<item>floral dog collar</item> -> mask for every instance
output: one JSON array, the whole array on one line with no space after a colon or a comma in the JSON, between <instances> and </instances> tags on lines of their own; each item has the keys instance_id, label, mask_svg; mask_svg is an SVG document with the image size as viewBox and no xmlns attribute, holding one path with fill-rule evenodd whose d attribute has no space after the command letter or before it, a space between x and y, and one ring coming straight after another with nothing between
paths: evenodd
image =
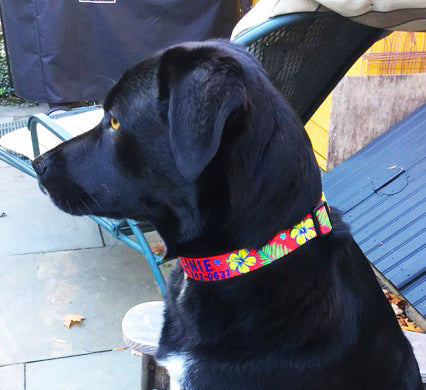
<instances>
[{"instance_id":1,"label":"floral dog collar","mask_svg":"<svg viewBox=\"0 0 426 390\"><path fill-rule=\"evenodd\" d=\"M260 268L271 263L295 250L310 240L318 236L322 237L330 233L332 229L331 223L329 217L329 212L327 204L323 193L321 200L314 208L303 220L292 228L280 231L270 242L260 249L241 249L224 254L205 258L192 258L178 257L185 272L190 278L201 281L215 281L235 277Z\"/></svg>"}]
</instances>

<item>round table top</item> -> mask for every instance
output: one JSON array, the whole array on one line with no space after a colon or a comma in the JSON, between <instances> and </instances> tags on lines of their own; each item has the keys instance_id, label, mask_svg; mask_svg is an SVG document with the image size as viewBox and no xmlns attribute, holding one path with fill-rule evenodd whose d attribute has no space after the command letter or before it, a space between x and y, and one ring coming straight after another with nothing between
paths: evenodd
<instances>
[{"instance_id":1,"label":"round table top","mask_svg":"<svg viewBox=\"0 0 426 390\"><path fill-rule=\"evenodd\" d=\"M162 301L153 301L140 304L135 306L128 311L124 317L122 323L122 333L125 344L132 349L138 352L145 354L154 355L158 347L163 322L164 302Z\"/></svg>"}]
</instances>

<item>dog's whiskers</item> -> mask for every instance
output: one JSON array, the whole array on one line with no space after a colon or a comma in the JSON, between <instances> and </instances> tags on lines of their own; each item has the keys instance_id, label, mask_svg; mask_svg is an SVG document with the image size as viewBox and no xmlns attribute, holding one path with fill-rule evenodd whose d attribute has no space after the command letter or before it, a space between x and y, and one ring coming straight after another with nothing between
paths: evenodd
<instances>
[{"instance_id":1,"label":"dog's whiskers","mask_svg":"<svg viewBox=\"0 0 426 390\"><path fill-rule=\"evenodd\" d=\"M91 213L92 215L92 211L89 207L84 201L83 199L80 199L80 201L87 209L90 215Z\"/></svg>"},{"instance_id":2,"label":"dog's whiskers","mask_svg":"<svg viewBox=\"0 0 426 390\"><path fill-rule=\"evenodd\" d=\"M93 195L89 193L88 195L89 195L92 200L96 203L100 210L101 208L102 210L101 206L97 200Z\"/></svg>"},{"instance_id":3,"label":"dog's whiskers","mask_svg":"<svg viewBox=\"0 0 426 390\"><path fill-rule=\"evenodd\" d=\"M69 213L72 213L72 209L70 203L68 199L66 199L66 202L68 207Z\"/></svg>"}]
</instances>

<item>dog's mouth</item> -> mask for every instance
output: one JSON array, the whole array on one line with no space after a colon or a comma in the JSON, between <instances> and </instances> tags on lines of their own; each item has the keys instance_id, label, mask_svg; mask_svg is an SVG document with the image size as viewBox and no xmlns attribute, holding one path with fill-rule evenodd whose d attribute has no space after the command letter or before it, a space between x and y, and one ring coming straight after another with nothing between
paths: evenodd
<instances>
[{"instance_id":1,"label":"dog's mouth","mask_svg":"<svg viewBox=\"0 0 426 390\"><path fill-rule=\"evenodd\" d=\"M77 216L94 215L99 215L94 209L91 204L88 200L80 199L74 199L62 198L57 196L53 196L49 193L51 199L58 208L67 213L71 215Z\"/></svg>"},{"instance_id":2,"label":"dog's mouth","mask_svg":"<svg viewBox=\"0 0 426 390\"><path fill-rule=\"evenodd\" d=\"M114 212L116 211L108 205L102 204L104 203L93 194L84 191L78 187L68 187L64 190L60 190L57 188L49 188L49 185L45 186L39 178L39 187L44 194L49 196L52 202L61 210L68 214L75 216L92 216L112 218L119 219L127 217L121 213ZM72 196L67 196L67 194L72 194Z\"/></svg>"},{"instance_id":3,"label":"dog's mouth","mask_svg":"<svg viewBox=\"0 0 426 390\"><path fill-rule=\"evenodd\" d=\"M41 191L44 195L49 195L49 194L46 188L41 182L40 178L38 176L37 178L38 184Z\"/></svg>"},{"instance_id":4,"label":"dog's mouth","mask_svg":"<svg viewBox=\"0 0 426 390\"><path fill-rule=\"evenodd\" d=\"M96 202L94 198L85 193L80 189L72 189L68 188L69 193L74 193L74 197L70 198L66 196L67 191L61 191L57 188L49 190L49 186L44 185L41 178L37 176L38 184L40 189L43 194L49 196L52 201L58 208L67 213L75 216L92 215L96 214Z\"/></svg>"}]
</instances>

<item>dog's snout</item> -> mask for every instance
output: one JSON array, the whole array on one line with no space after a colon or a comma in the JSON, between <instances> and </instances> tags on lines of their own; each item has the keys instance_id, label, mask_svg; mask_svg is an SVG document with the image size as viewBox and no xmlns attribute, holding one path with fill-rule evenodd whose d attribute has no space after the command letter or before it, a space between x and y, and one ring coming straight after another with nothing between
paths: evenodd
<instances>
[{"instance_id":1,"label":"dog's snout","mask_svg":"<svg viewBox=\"0 0 426 390\"><path fill-rule=\"evenodd\" d=\"M48 167L48 162L45 156L38 156L32 163L32 165L37 175L41 177L47 171Z\"/></svg>"}]
</instances>

